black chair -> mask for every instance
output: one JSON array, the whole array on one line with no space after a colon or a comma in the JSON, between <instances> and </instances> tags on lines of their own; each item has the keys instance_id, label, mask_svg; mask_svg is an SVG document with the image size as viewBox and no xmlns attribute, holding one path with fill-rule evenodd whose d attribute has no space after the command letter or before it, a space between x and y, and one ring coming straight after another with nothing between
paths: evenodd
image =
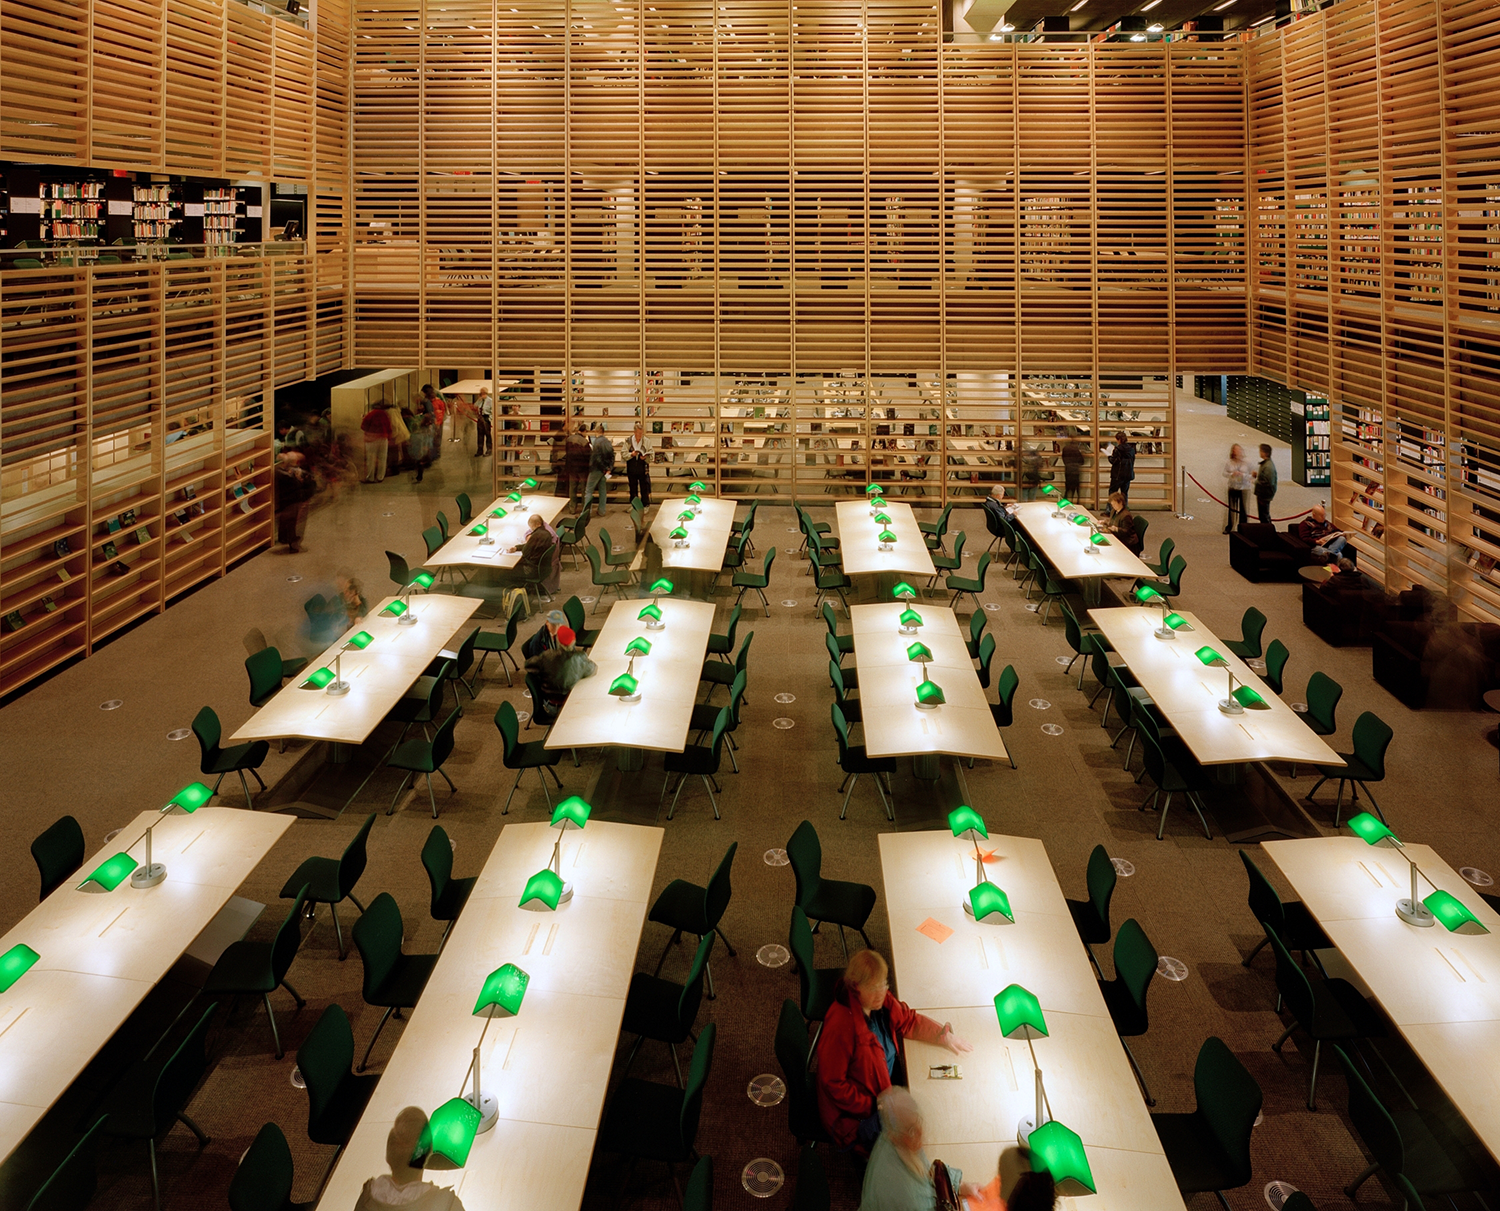
<instances>
[{"instance_id":1,"label":"black chair","mask_svg":"<svg viewBox=\"0 0 1500 1211\"><path fill-rule=\"evenodd\" d=\"M622 1033L635 1034L637 1039L628 1056L622 1075L627 1074L642 1043L647 1039L664 1042L671 1053L678 1086L683 1087L682 1074L675 1047L692 1036L692 1030L702 999L705 971L716 935L711 931L700 939L686 983L681 985L638 971L632 976L622 1017Z\"/></svg>"},{"instance_id":2,"label":"black chair","mask_svg":"<svg viewBox=\"0 0 1500 1211\"><path fill-rule=\"evenodd\" d=\"M347 956L336 906L346 898L352 900L363 914L364 907L352 892L367 865L367 839L376 817L372 812L338 858L310 857L302 862L279 893L282 899L296 898L306 888L306 901L310 904L329 903L333 916L341 961Z\"/></svg>"},{"instance_id":3,"label":"black chair","mask_svg":"<svg viewBox=\"0 0 1500 1211\"><path fill-rule=\"evenodd\" d=\"M1275 638L1267 645L1265 657L1266 671L1261 678L1278 695L1282 694L1284 689L1284 671L1290 655L1289 650L1281 640Z\"/></svg>"},{"instance_id":4,"label":"black chair","mask_svg":"<svg viewBox=\"0 0 1500 1211\"><path fill-rule=\"evenodd\" d=\"M205 706L199 711L192 724L192 729L200 745L200 770L205 776L219 775L212 789L216 795L224 776L231 771L238 774L249 807L253 810L254 806L244 775L247 770L252 773L263 791L268 789L258 773L258 768L269 754L269 744L263 740L251 741L226 749L220 747L222 728L217 715L211 707Z\"/></svg>"},{"instance_id":5,"label":"black chair","mask_svg":"<svg viewBox=\"0 0 1500 1211\"><path fill-rule=\"evenodd\" d=\"M1301 901L1284 901L1244 849L1240 849L1239 855L1246 870L1249 882L1248 903L1256 922L1269 924L1289 950L1302 952L1304 960L1310 955L1321 966L1316 954L1316 950L1333 948L1332 942ZM1263 937L1242 961L1242 966L1249 967L1258 953L1269 942L1270 932L1263 932Z\"/></svg>"},{"instance_id":6,"label":"black chair","mask_svg":"<svg viewBox=\"0 0 1500 1211\"><path fill-rule=\"evenodd\" d=\"M465 678L474 662L474 656L481 630L475 626L456 649L444 649L432 660L424 671L423 677L431 676L442 677L455 683L455 700L459 686L469 693L471 701L476 699L472 676Z\"/></svg>"},{"instance_id":7,"label":"black chair","mask_svg":"<svg viewBox=\"0 0 1500 1211\"><path fill-rule=\"evenodd\" d=\"M1358 803L1358 790L1363 788L1377 815L1384 821L1383 813L1369 790L1368 783L1383 781L1385 774L1385 756L1393 737L1393 730L1372 712L1365 711L1356 719L1352 734L1353 753L1338 753L1345 763L1344 767L1318 766L1319 778L1305 797L1309 802L1324 782L1334 779L1338 781L1334 826L1338 828L1341 811L1343 790L1346 783L1351 784L1351 809Z\"/></svg>"},{"instance_id":8,"label":"black chair","mask_svg":"<svg viewBox=\"0 0 1500 1211\"><path fill-rule=\"evenodd\" d=\"M453 847L444 829L438 825L433 825L421 852L421 861L428 876L431 894L430 911L433 920L446 923L440 944L441 949L466 903L477 881L477 876L457 879L452 877Z\"/></svg>"},{"instance_id":9,"label":"black chair","mask_svg":"<svg viewBox=\"0 0 1500 1211\"><path fill-rule=\"evenodd\" d=\"M1114 946L1115 979L1107 981L1101 979L1099 986L1128 1058L1139 1081L1147 1106L1155 1105L1139 1066L1124 1038L1142 1036L1148 1031L1147 992L1157 970L1158 954L1137 921L1131 917L1117 931Z\"/></svg>"},{"instance_id":10,"label":"black chair","mask_svg":"<svg viewBox=\"0 0 1500 1211\"><path fill-rule=\"evenodd\" d=\"M653 974L659 974L667 954L685 932L694 934L699 940L710 933L718 934L732 958L736 953L719 925L732 895L730 875L738 843L732 842L705 888L682 879L674 879L658 896L648 913L649 922L665 925L673 931ZM709 999L716 999L710 964L706 970Z\"/></svg>"},{"instance_id":11,"label":"black chair","mask_svg":"<svg viewBox=\"0 0 1500 1211\"><path fill-rule=\"evenodd\" d=\"M1119 876L1103 845L1096 845L1089 856L1086 873L1087 900L1066 899L1066 903L1089 958L1102 981L1103 975L1092 949L1093 945L1107 943L1111 937L1110 904Z\"/></svg>"},{"instance_id":12,"label":"black chair","mask_svg":"<svg viewBox=\"0 0 1500 1211\"><path fill-rule=\"evenodd\" d=\"M1320 736L1334 735L1337 731L1336 710L1343 693L1343 686L1320 671L1315 671L1309 679L1306 691L1306 711L1301 718L1313 733ZM1292 778L1297 777L1297 766L1294 762L1289 773Z\"/></svg>"},{"instance_id":13,"label":"black chair","mask_svg":"<svg viewBox=\"0 0 1500 1211\"><path fill-rule=\"evenodd\" d=\"M591 565L593 586L598 590L597 598L594 608L595 613L603 601L606 590L613 587L621 600L625 598L624 586L629 583L632 575L628 568L624 570L606 571L601 570L601 554L591 543L585 550L585 555Z\"/></svg>"},{"instance_id":14,"label":"black chair","mask_svg":"<svg viewBox=\"0 0 1500 1211\"><path fill-rule=\"evenodd\" d=\"M85 841L79 822L70 815L64 815L40 834L31 844L31 852L41 877L39 901L44 900L82 866L85 856Z\"/></svg>"},{"instance_id":15,"label":"black chair","mask_svg":"<svg viewBox=\"0 0 1500 1211\"><path fill-rule=\"evenodd\" d=\"M464 713L458 704L443 723L439 725L431 740L413 738L402 742L389 757L386 763L389 768L406 771L386 815L393 815L410 779L419 772L425 776L433 819L439 816L431 779L432 772L438 772L450 787L450 792L456 795L457 789L442 767L453 751L455 725Z\"/></svg>"},{"instance_id":16,"label":"black chair","mask_svg":"<svg viewBox=\"0 0 1500 1211\"><path fill-rule=\"evenodd\" d=\"M504 632L475 630L475 649L481 653L478 667L473 677L477 680L481 675L489 653L499 653L501 666L506 672L508 686L513 684L511 668L520 673L520 666L510 651L514 644L520 620L526 609L526 603L517 597L512 606Z\"/></svg>"},{"instance_id":17,"label":"black chair","mask_svg":"<svg viewBox=\"0 0 1500 1211\"><path fill-rule=\"evenodd\" d=\"M810 1049L808 1043L807 1025L796 1001L789 998L783 1001L775 1036L775 1052L782 1071L787 1092L788 1128L799 1144L832 1142L818 1112L813 1075L810 1071Z\"/></svg>"},{"instance_id":18,"label":"black chair","mask_svg":"<svg viewBox=\"0 0 1500 1211\"><path fill-rule=\"evenodd\" d=\"M257 709L265 705L280 689L286 675L284 663L277 648L268 646L248 656L244 663L249 681L249 703Z\"/></svg>"},{"instance_id":19,"label":"black chair","mask_svg":"<svg viewBox=\"0 0 1500 1211\"><path fill-rule=\"evenodd\" d=\"M402 952L403 924L399 908L390 894L381 892L356 923L352 932L364 966L362 996L366 1004L386 1010L356 1071L364 1071L376 1040L392 1014L415 1006L438 958L437 953L408 955Z\"/></svg>"},{"instance_id":20,"label":"black chair","mask_svg":"<svg viewBox=\"0 0 1500 1211\"><path fill-rule=\"evenodd\" d=\"M26 1211L86 1211L97 1189L96 1155L107 1116L101 1116L87 1131L26 1205ZM232 1211L242 1211L236 1207L232 1207Z\"/></svg>"},{"instance_id":21,"label":"black chair","mask_svg":"<svg viewBox=\"0 0 1500 1211\"><path fill-rule=\"evenodd\" d=\"M1243 660L1247 660L1260 657L1262 653L1262 635L1267 622L1266 616L1256 607L1252 606L1246 609L1242 618L1242 638L1234 640L1225 640L1224 645L1229 651Z\"/></svg>"},{"instance_id":22,"label":"black chair","mask_svg":"<svg viewBox=\"0 0 1500 1211\"><path fill-rule=\"evenodd\" d=\"M716 821L721 818L714 794L716 790L722 792L716 781L721 759L724 736L731 717L730 706L721 707L712 730L711 742L707 745L690 744L680 753L665 753L663 765L665 777L658 807L664 800L673 773L681 775L667 815L668 821L673 818L677 801L688 777L695 775L701 778L709 795ZM746 640L747 647L753 632Z\"/></svg>"},{"instance_id":23,"label":"black chair","mask_svg":"<svg viewBox=\"0 0 1500 1211\"><path fill-rule=\"evenodd\" d=\"M862 723L862 707L860 702L849 697L850 690L843 672L835 661L830 660L828 664L830 683L835 695L835 703L843 714L847 723Z\"/></svg>"},{"instance_id":24,"label":"black chair","mask_svg":"<svg viewBox=\"0 0 1500 1211\"><path fill-rule=\"evenodd\" d=\"M746 635L732 664L721 660L704 660L700 675L700 683L708 683L709 690L703 701L710 702L717 687L721 685L731 687L739 674L747 672L748 652L756 633L752 631Z\"/></svg>"},{"instance_id":25,"label":"black chair","mask_svg":"<svg viewBox=\"0 0 1500 1211\"><path fill-rule=\"evenodd\" d=\"M347 1143L379 1081L379 1075L360 1075L352 1071L355 1043L349 1018L341 1006L336 1003L328 1006L297 1053L297 1066L304 1080L308 1097L308 1137L314 1143L336 1147L340 1152Z\"/></svg>"},{"instance_id":26,"label":"black chair","mask_svg":"<svg viewBox=\"0 0 1500 1211\"><path fill-rule=\"evenodd\" d=\"M1149 802L1153 811L1163 791L1166 795L1159 821L1157 839L1162 840L1165 822L1173 795L1182 792L1198 815L1207 839L1212 839L1201 799L1201 792L1206 783L1201 766L1180 764L1168 760L1158 737L1150 724L1155 723L1149 711L1142 709L1136 715L1138 737L1141 742L1145 772L1155 785L1155 791L1143 801L1139 810L1144 810Z\"/></svg>"},{"instance_id":27,"label":"black chair","mask_svg":"<svg viewBox=\"0 0 1500 1211\"><path fill-rule=\"evenodd\" d=\"M831 1192L825 1168L812 1143L808 1143L800 1152L796 1184L789 1211L829 1211L832 1205Z\"/></svg>"},{"instance_id":28,"label":"black chair","mask_svg":"<svg viewBox=\"0 0 1500 1211\"><path fill-rule=\"evenodd\" d=\"M1252 1176L1250 1142L1253 1126L1262 1106L1262 1092L1255 1080L1221 1040L1211 1035L1200 1048L1194 1074L1196 1109L1189 1113L1150 1115L1181 1194L1213 1192L1225 1211L1230 1208L1221 1191L1247 1186Z\"/></svg>"},{"instance_id":29,"label":"black chair","mask_svg":"<svg viewBox=\"0 0 1500 1211\"><path fill-rule=\"evenodd\" d=\"M885 776L888 788L890 775L896 772L896 760L892 758L870 758L865 745L853 745L849 743L848 721L839 703L835 702L829 707L839 749L839 765L845 776L838 789L843 790L847 787L840 814L841 821L846 817L848 803L859 776L863 774L871 774L889 821L895 821L892 806L881 784L881 776ZM830 675L838 675L838 666L830 663ZM895 795L892 788L891 799Z\"/></svg>"},{"instance_id":30,"label":"black chair","mask_svg":"<svg viewBox=\"0 0 1500 1211\"><path fill-rule=\"evenodd\" d=\"M876 902L875 888L860 883L827 879L821 876L821 845L814 826L808 820L802 820L785 846L788 858L793 869L796 891L796 905L802 909L809 919L819 925L826 920L838 925L846 961L848 953L844 927L857 929L868 948L870 943L864 927Z\"/></svg>"},{"instance_id":31,"label":"black chair","mask_svg":"<svg viewBox=\"0 0 1500 1211\"><path fill-rule=\"evenodd\" d=\"M738 625L742 612L742 607L737 604L733 607L730 617L729 624L724 633L710 633L707 649L708 654L727 655L734 649Z\"/></svg>"},{"instance_id":32,"label":"black chair","mask_svg":"<svg viewBox=\"0 0 1500 1211\"><path fill-rule=\"evenodd\" d=\"M590 629L586 626L587 617L580 599L575 595L569 597L564 603L562 608L568 624L575 634L575 647L586 649L593 647L602 628Z\"/></svg>"},{"instance_id":33,"label":"black chair","mask_svg":"<svg viewBox=\"0 0 1500 1211\"><path fill-rule=\"evenodd\" d=\"M275 1046L276 1060L284 1057L276 1020L269 996L279 987L284 987L293 997L299 1009L307 1003L285 978L301 944L300 924L307 890L305 885L271 942L241 940L231 943L220 956L206 978L202 991L209 996L261 995L267 1011Z\"/></svg>"},{"instance_id":34,"label":"black chair","mask_svg":"<svg viewBox=\"0 0 1500 1211\"><path fill-rule=\"evenodd\" d=\"M275 1123L269 1121L261 1128L251 1146L241 1158L228 1190L228 1200L231 1211L310 1211L314 1204L293 1202L290 1197L295 1178L294 1161L285 1135Z\"/></svg>"},{"instance_id":35,"label":"black chair","mask_svg":"<svg viewBox=\"0 0 1500 1211\"><path fill-rule=\"evenodd\" d=\"M736 676L730 687L729 720L724 732L734 772L738 773L739 769L735 755L738 746L734 739L734 734L739 727L741 710L747 686L747 672L741 671ZM717 722L720 709L708 703L694 704L689 723L689 732L696 734L700 743L705 735L710 735Z\"/></svg>"},{"instance_id":36,"label":"black chair","mask_svg":"<svg viewBox=\"0 0 1500 1211\"><path fill-rule=\"evenodd\" d=\"M1012 665L1007 665L1000 673L997 683L997 702L990 704L991 713L997 728L1004 729L1009 728L1014 720L1014 699L1019 687L1019 678ZM1007 744L1006 752L1013 769L1017 768L1011 747Z\"/></svg>"},{"instance_id":37,"label":"black chair","mask_svg":"<svg viewBox=\"0 0 1500 1211\"><path fill-rule=\"evenodd\" d=\"M532 705L530 713L525 725L525 730L530 730L533 721L540 727L548 727L556 721L557 715L546 700L540 677L537 673L529 671L525 674L524 683Z\"/></svg>"},{"instance_id":38,"label":"black chair","mask_svg":"<svg viewBox=\"0 0 1500 1211\"><path fill-rule=\"evenodd\" d=\"M520 742L519 737L519 720L510 702L501 702L493 721L502 738L504 767L518 771L501 813L508 814L509 804L526 770L537 769L545 795L550 809L550 793L546 785L545 775L550 772L560 791L563 787L554 770L562 755L561 750L546 750L544 741ZM533 711L540 700L540 685L533 686ZM533 677L528 675L528 685L532 685Z\"/></svg>"},{"instance_id":39,"label":"black chair","mask_svg":"<svg viewBox=\"0 0 1500 1211\"><path fill-rule=\"evenodd\" d=\"M815 1048L827 1011L832 1005L838 984L843 974L843 967L817 968L814 962L814 942L811 928L806 915L800 907L794 905L790 917L788 945L799 979L800 1011L805 1021L819 1024L809 1049Z\"/></svg>"}]
</instances>

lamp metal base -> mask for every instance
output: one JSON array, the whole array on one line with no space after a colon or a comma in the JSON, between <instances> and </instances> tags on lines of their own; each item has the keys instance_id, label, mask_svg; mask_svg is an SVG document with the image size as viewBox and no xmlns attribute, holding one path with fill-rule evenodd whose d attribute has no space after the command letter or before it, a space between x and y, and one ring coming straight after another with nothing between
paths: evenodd
<instances>
[{"instance_id":1,"label":"lamp metal base","mask_svg":"<svg viewBox=\"0 0 1500 1211\"><path fill-rule=\"evenodd\" d=\"M645 622L645 630L657 631L665 629L665 623L662 621L653 621L649 620Z\"/></svg>"},{"instance_id":2,"label":"lamp metal base","mask_svg":"<svg viewBox=\"0 0 1500 1211\"><path fill-rule=\"evenodd\" d=\"M1026 1147L1030 1136L1037 1126L1034 1115L1027 1115L1018 1120L1016 1137L1019 1146Z\"/></svg>"},{"instance_id":3,"label":"lamp metal base","mask_svg":"<svg viewBox=\"0 0 1500 1211\"><path fill-rule=\"evenodd\" d=\"M559 897L559 905L570 901L574 893L574 888L571 882L565 881Z\"/></svg>"},{"instance_id":4,"label":"lamp metal base","mask_svg":"<svg viewBox=\"0 0 1500 1211\"><path fill-rule=\"evenodd\" d=\"M937 703L924 703L919 701L914 703L917 709L930 711L937 709Z\"/></svg>"},{"instance_id":5,"label":"lamp metal base","mask_svg":"<svg viewBox=\"0 0 1500 1211\"><path fill-rule=\"evenodd\" d=\"M906 636L914 636L918 634L918 631L916 627L911 627L903 626L899 628L899 634Z\"/></svg>"},{"instance_id":6,"label":"lamp metal base","mask_svg":"<svg viewBox=\"0 0 1500 1211\"><path fill-rule=\"evenodd\" d=\"M1157 629L1153 632L1156 638L1160 640L1167 641L1175 640L1177 634L1169 627L1162 627Z\"/></svg>"},{"instance_id":7,"label":"lamp metal base","mask_svg":"<svg viewBox=\"0 0 1500 1211\"><path fill-rule=\"evenodd\" d=\"M880 543L878 546L878 550L885 552L893 551L893 545L888 543Z\"/></svg>"},{"instance_id":8,"label":"lamp metal base","mask_svg":"<svg viewBox=\"0 0 1500 1211\"><path fill-rule=\"evenodd\" d=\"M1084 547L1084 553L1096 557L1101 553L1098 547L1091 543Z\"/></svg>"},{"instance_id":9,"label":"lamp metal base","mask_svg":"<svg viewBox=\"0 0 1500 1211\"><path fill-rule=\"evenodd\" d=\"M154 863L148 866L141 866L130 876L130 882L132 887L143 889L153 887L163 882L166 877L167 871L165 865L160 863Z\"/></svg>"},{"instance_id":10,"label":"lamp metal base","mask_svg":"<svg viewBox=\"0 0 1500 1211\"><path fill-rule=\"evenodd\" d=\"M417 621L417 616L409 609L405 613L400 616L397 621L398 625L415 625Z\"/></svg>"},{"instance_id":11,"label":"lamp metal base","mask_svg":"<svg viewBox=\"0 0 1500 1211\"><path fill-rule=\"evenodd\" d=\"M328 685L325 690L325 693L330 696L342 696L348 694L350 690L350 685L347 681L337 680Z\"/></svg>"},{"instance_id":12,"label":"lamp metal base","mask_svg":"<svg viewBox=\"0 0 1500 1211\"><path fill-rule=\"evenodd\" d=\"M1430 909L1420 901L1415 901L1408 898L1400 898L1396 903L1396 913L1400 919L1411 925L1418 927L1432 927L1435 923L1435 919Z\"/></svg>"},{"instance_id":13,"label":"lamp metal base","mask_svg":"<svg viewBox=\"0 0 1500 1211\"><path fill-rule=\"evenodd\" d=\"M627 704L634 704L641 701L641 693L638 692L632 695L619 697L619 702Z\"/></svg>"},{"instance_id":14,"label":"lamp metal base","mask_svg":"<svg viewBox=\"0 0 1500 1211\"><path fill-rule=\"evenodd\" d=\"M494 1095L481 1092L479 1100L476 1104L473 1093L465 1095L465 1099L481 1113L481 1120L476 1130L476 1134L481 1134L490 1130L495 1126L498 1119L498 1101Z\"/></svg>"},{"instance_id":15,"label":"lamp metal base","mask_svg":"<svg viewBox=\"0 0 1500 1211\"><path fill-rule=\"evenodd\" d=\"M1236 715L1244 713L1244 707L1237 701L1231 698L1227 698L1217 703L1218 710L1222 713L1230 715Z\"/></svg>"}]
</instances>

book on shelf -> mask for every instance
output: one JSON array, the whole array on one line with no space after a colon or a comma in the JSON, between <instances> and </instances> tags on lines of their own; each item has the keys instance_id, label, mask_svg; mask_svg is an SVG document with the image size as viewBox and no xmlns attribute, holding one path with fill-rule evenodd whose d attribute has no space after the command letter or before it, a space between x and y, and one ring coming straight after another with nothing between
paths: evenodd
<instances>
[{"instance_id":1,"label":"book on shelf","mask_svg":"<svg viewBox=\"0 0 1500 1211\"><path fill-rule=\"evenodd\" d=\"M116 561L111 566L109 570L111 575L122 576L129 572L129 566L122 561Z\"/></svg>"},{"instance_id":2,"label":"book on shelf","mask_svg":"<svg viewBox=\"0 0 1500 1211\"><path fill-rule=\"evenodd\" d=\"M57 602L50 596L43 596L41 603L44 611L48 613L55 612L58 608Z\"/></svg>"},{"instance_id":3,"label":"book on shelf","mask_svg":"<svg viewBox=\"0 0 1500 1211\"><path fill-rule=\"evenodd\" d=\"M121 514L119 519L122 527L129 527L134 525L136 521L136 512L133 508L125 511Z\"/></svg>"},{"instance_id":4,"label":"book on shelf","mask_svg":"<svg viewBox=\"0 0 1500 1211\"><path fill-rule=\"evenodd\" d=\"M182 497L186 500L191 500L196 496L197 492L196 486L192 485L186 485L181 490Z\"/></svg>"},{"instance_id":5,"label":"book on shelf","mask_svg":"<svg viewBox=\"0 0 1500 1211\"><path fill-rule=\"evenodd\" d=\"M19 610L14 610L4 615L4 620L9 630L13 632L18 631L25 625L25 619Z\"/></svg>"},{"instance_id":6,"label":"book on shelf","mask_svg":"<svg viewBox=\"0 0 1500 1211\"><path fill-rule=\"evenodd\" d=\"M100 551L105 559L114 559L118 557L118 550L115 542L111 540L105 543Z\"/></svg>"},{"instance_id":7,"label":"book on shelf","mask_svg":"<svg viewBox=\"0 0 1500 1211\"><path fill-rule=\"evenodd\" d=\"M55 557L60 558L65 557L71 553L71 550L68 539L65 537L55 541L53 546Z\"/></svg>"},{"instance_id":8,"label":"book on shelf","mask_svg":"<svg viewBox=\"0 0 1500 1211\"><path fill-rule=\"evenodd\" d=\"M119 532L121 525L119 518L109 518L105 523L107 533L112 534Z\"/></svg>"},{"instance_id":9,"label":"book on shelf","mask_svg":"<svg viewBox=\"0 0 1500 1211\"><path fill-rule=\"evenodd\" d=\"M72 579L72 575L65 566L59 566L56 571L57 578L61 581L65 583Z\"/></svg>"},{"instance_id":10,"label":"book on shelf","mask_svg":"<svg viewBox=\"0 0 1500 1211\"><path fill-rule=\"evenodd\" d=\"M182 509L174 512L172 516L177 521L180 526L184 526L190 521L190 515L187 509Z\"/></svg>"},{"instance_id":11,"label":"book on shelf","mask_svg":"<svg viewBox=\"0 0 1500 1211\"><path fill-rule=\"evenodd\" d=\"M143 545L150 541L151 536L148 527L142 526L135 530L135 537L138 544Z\"/></svg>"}]
</instances>

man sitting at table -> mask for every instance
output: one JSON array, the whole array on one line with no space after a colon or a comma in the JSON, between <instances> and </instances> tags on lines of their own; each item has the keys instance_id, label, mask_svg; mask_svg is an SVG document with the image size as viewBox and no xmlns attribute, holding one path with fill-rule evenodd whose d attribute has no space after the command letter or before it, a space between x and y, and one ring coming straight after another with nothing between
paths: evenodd
<instances>
[{"instance_id":1,"label":"man sitting at table","mask_svg":"<svg viewBox=\"0 0 1500 1211\"><path fill-rule=\"evenodd\" d=\"M998 529L1000 521L1014 515L1014 503L1007 501L1004 486L996 483L991 489L983 504L986 520L992 533Z\"/></svg>"},{"instance_id":2,"label":"man sitting at table","mask_svg":"<svg viewBox=\"0 0 1500 1211\"><path fill-rule=\"evenodd\" d=\"M580 650L575 647L576 634L568 625L562 625L556 630L556 646L527 659L524 668L539 675L543 697L543 703L533 703L533 709L539 723L550 722L561 709L574 685L597 672L597 666Z\"/></svg>"},{"instance_id":3,"label":"man sitting at table","mask_svg":"<svg viewBox=\"0 0 1500 1211\"><path fill-rule=\"evenodd\" d=\"M422 1179L424 1158L413 1159L421 1135L428 1125L428 1116L418 1107L407 1107L398 1114L388 1134L385 1158L391 1172L369 1179L365 1184L353 1211L384 1211L399 1208L403 1211L464 1211L462 1202L451 1188L438 1186Z\"/></svg>"},{"instance_id":4,"label":"man sitting at table","mask_svg":"<svg viewBox=\"0 0 1500 1211\"><path fill-rule=\"evenodd\" d=\"M562 611L552 610L547 614L543 624L522 646L522 660L527 660L557 646L557 634L560 628L567 624L567 617Z\"/></svg>"},{"instance_id":5,"label":"man sitting at table","mask_svg":"<svg viewBox=\"0 0 1500 1211\"><path fill-rule=\"evenodd\" d=\"M1347 537L1328 521L1325 507L1319 503L1298 524L1298 536L1312 547L1311 555L1318 560L1325 563L1334 561L1343 553L1347 544Z\"/></svg>"},{"instance_id":6,"label":"man sitting at table","mask_svg":"<svg viewBox=\"0 0 1500 1211\"><path fill-rule=\"evenodd\" d=\"M1135 518L1128 508L1123 493L1117 490L1109 494L1110 518L1103 528L1108 532L1115 535L1125 547L1138 557L1141 553L1143 546L1142 539L1137 529Z\"/></svg>"},{"instance_id":7,"label":"man sitting at table","mask_svg":"<svg viewBox=\"0 0 1500 1211\"><path fill-rule=\"evenodd\" d=\"M512 587L539 581L554 565L555 540L550 534L539 514L532 514L528 520L528 536L524 545L510 548L513 552L520 551L521 557L515 567L508 569L502 568L489 570L484 582L490 587Z\"/></svg>"}]
</instances>

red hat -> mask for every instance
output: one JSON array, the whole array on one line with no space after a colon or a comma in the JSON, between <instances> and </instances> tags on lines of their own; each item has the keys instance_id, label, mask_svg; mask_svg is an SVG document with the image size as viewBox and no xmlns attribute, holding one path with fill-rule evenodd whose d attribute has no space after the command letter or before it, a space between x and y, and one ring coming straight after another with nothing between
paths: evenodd
<instances>
[{"instance_id":1,"label":"red hat","mask_svg":"<svg viewBox=\"0 0 1500 1211\"><path fill-rule=\"evenodd\" d=\"M560 645L564 647L572 646L576 638L576 633L568 626L564 625L559 627L556 633L557 640Z\"/></svg>"}]
</instances>

